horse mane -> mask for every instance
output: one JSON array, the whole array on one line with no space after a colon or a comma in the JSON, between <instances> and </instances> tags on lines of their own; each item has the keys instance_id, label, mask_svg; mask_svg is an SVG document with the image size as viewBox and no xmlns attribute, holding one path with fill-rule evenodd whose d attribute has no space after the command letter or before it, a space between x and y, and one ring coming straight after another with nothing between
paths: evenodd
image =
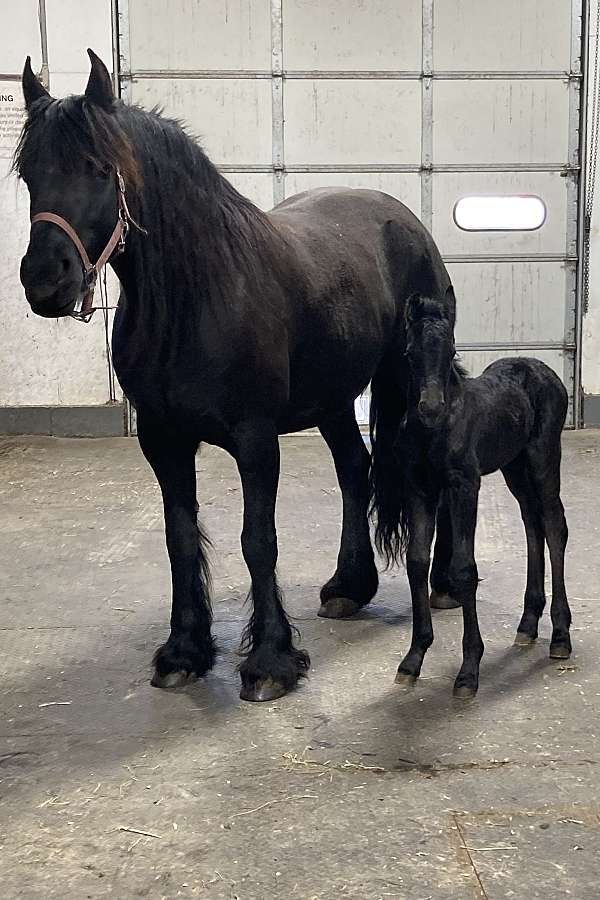
<instances>
[{"instance_id":1,"label":"horse mane","mask_svg":"<svg viewBox=\"0 0 600 900\"><path fill-rule=\"evenodd\" d=\"M267 285L282 272L282 238L266 215L242 195L220 174L198 143L179 121L164 116L158 108L150 111L117 100L106 110L81 95L60 100L41 98L31 108L15 154L13 166L19 175L35 167L37 150L50 147L66 174L84 159L100 170L120 169L125 181L128 203L134 217L147 232L148 237L132 230L128 237L128 247L133 250L133 264L127 280L125 305L130 292L136 291L139 301L134 328L138 336L137 346L147 351L149 337L155 348L158 337L169 356L178 352L177 332L183 337L199 317L206 300L218 315L244 292L265 297Z\"/></svg>"},{"instance_id":2,"label":"horse mane","mask_svg":"<svg viewBox=\"0 0 600 900\"><path fill-rule=\"evenodd\" d=\"M461 362L455 357L452 364L452 367L455 374L461 382L470 378L471 378L471 374Z\"/></svg>"},{"instance_id":3,"label":"horse mane","mask_svg":"<svg viewBox=\"0 0 600 900\"><path fill-rule=\"evenodd\" d=\"M83 161L91 163L97 170L102 171L108 168L120 170L127 183L135 189L140 187L140 174L131 142L115 121L114 115L88 100L85 96L70 96L59 101L47 96L39 99L30 108L14 154L12 169L21 177L23 170L34 168L41 146L48 147L63 173L69 173Z\"/></svg>"}]
</instances>

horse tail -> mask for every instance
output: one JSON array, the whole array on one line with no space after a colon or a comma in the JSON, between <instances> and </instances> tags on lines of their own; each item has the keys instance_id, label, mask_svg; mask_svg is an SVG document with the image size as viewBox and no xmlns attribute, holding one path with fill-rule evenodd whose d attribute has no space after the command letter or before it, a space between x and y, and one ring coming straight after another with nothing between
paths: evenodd
<instances>
[{"instance_id":1,"label":"horse tail","mask_svg":"<svg viewBox=\"0 0 600 900\"><path fill-rule=\"evenodd\" d=\"M375 527L375 546L385 561L388 568L404 559L408 541L408 520L406 500L406 482L403 463L398 445L405 408L404 395L388 366L381 365L371 383L370 432L372 450L369 480L370 498L370 515Z\"/></svg>"}]
</instances>

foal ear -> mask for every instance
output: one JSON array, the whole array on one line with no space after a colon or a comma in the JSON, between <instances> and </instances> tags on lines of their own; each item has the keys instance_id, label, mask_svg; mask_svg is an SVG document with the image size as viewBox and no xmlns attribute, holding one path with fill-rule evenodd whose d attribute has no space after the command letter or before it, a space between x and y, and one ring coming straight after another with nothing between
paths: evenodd
<instances>
[{"instance_id":1,"label":"foal ear","mask_svg":"<svg viewBox=\"0 0 600 900\"><path fill-rule=\"evenodd\" d=\"M456 298L452 284L450 284L446 292L444 300L446 317L454 328L456 317Z\"/></svg>"},{"instance_id":2,"label":"foal ear","mask_svg":"<svg viewBox=\"0 0 600 900\"><path fill-rule=\"evenodd\" d=\"M85 92L85 96L92 102L104 108L109 108L112 104L115 98L111 77L109 72L102 60L89 47L87 52L91 62L91 70Z\"/></svg>"},{"instance_id":3,"label":"foal ear","mask_svg":"<svg viewBox=\"0 0 600 900\"><path fill-rule=\"evenodd\" d=\"M28 111L34 102L43 97L50 97L49 93L35 74L32 69L31 64L31 57L27 56L22 76L22 86L26 108Z\"/></svg>"}]
</instances>

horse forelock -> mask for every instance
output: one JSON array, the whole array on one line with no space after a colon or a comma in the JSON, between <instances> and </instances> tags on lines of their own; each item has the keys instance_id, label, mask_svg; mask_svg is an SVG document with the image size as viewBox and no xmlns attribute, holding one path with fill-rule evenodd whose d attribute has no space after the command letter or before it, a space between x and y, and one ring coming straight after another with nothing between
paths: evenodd
<instances>
[{"instance_id":1,"label":"horse forelock","mask_svg":"<svg viewBox=\"0 0 600 900\"><path fill-rule=\"evenodd\" d=\"M116 112L120 101L115 102L113 109L107 110L91 102L83 95L56 99L44 97L35 102L29 110L13 159L13 169L21 177L25 170L34 169L42 148L49 152L61 171L68 174L83 162L88 162L100 170L111 169L120 171L131 191L141 188L141 174L132 142L120 124Z\"/></svg>"}]
</instances>

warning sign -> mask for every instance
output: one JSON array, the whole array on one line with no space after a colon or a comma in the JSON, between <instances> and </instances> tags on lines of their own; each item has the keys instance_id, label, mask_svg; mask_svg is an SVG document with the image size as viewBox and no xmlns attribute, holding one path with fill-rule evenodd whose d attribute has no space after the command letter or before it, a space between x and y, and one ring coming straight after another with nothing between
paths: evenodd
<instances>
[{"instance_id":1,"label":"warning sign","mask_svg":"<svg viewBox=\"0 0 600 900\"><path fill-rule=\"evenodd\" d=\"M25 119L25 106L21 86L17 81L0 81L0 155L6 157L11 156L15 149Z\"/></svg>"}]
</instances>

